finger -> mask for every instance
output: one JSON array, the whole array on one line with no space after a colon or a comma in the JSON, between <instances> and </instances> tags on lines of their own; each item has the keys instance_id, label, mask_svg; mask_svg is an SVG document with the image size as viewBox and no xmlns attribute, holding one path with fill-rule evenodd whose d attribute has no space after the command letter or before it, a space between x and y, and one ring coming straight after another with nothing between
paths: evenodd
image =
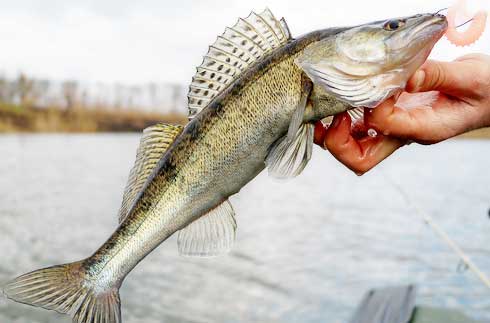
<instances>
[{"instance_id":1,"label":"finger","mask_svg":"<svg viewBox=\"0 0 490 323\"><path fill-rule=\"evenodd\" d=\"M352 144L353 139L351 135L351 119L348 113L344 112L336 115L333 119L332 123L327 130L325 136L323 145L332 152L331 147L335 151L343 151L347 149L344 147L353 147ZM354 146L355 150L358 148Z\"/></svg>"},{"instance_id":2,"label":"finger","mask_svg":"<svg viewBox=\"0 0 490 323\"><path fill-rule=\"evenodd\" d=\"M406 140L401 139L382 135L378 135L378 136L374 138L368 137L362 138L359 142L361 153L357 158L356 166L358 174L362 174L368 171L377 165L389 156L398 149L406 144Z\"/></svg>"},{"instance_id":3,"label":"finger","mask_svg":"<svg viewBox=\"0 0 490 323\"><path fill-rule=\"evenodd\" d=\"M456 103L453 101L442 96L437 103L433 107L427 106L423 106L405 109L396 106L394 100L390 99L384 102L365 116L365 121L369 126L374 128L384 135L413 140L417 142L426 144L435 143L449 138L464 132L468 130L468 124L474 122L474 113L471 113L469 106L460 102Z\"/></svg>"},{"instance_id":4,"label":"finger","mask_svg":"<svg viewBox=\"0 0 490 323\"><path fill-rule=\"evenodd\" d=\"M447 94L458 96L465 96L474 92L475 90L475 82L467 81L475 79L474 78L475 69L473 60L456 61L452 62L442 62L431 60L429 60L410 78L407 84L406 90L411 93L415 92L440 91Z\"/></svg>"},{"instance_id":5,"label":"finger","mask_svg":"<svg viewBox=\"0 0 490 323\"><path fill-rule=\"evenodd\" d=\"M364 117L365 123L371 127L375 128L377 131L386 136L390 135L403 138L408 138L414 135L413 134L414 122L406 109L401 109L396 106L396 102L392 97L375 108L368 111L367 112Z\"/></svg>"},{"instance_id":6,"label":"finger","mask_svg":"<svg viewBox=\"0 0 490 323\"><path fill-rule=\"evenodd\" d=\"M382 136L378 136L374 138L368 137L356 140L351 133L351 120L347 113L335 116L333 124L327 129L324 145L334 156L338 160L354 172L359 175L363 174L378 164L387 157L404 144L403 140Z\"/></svg>"}]
</instances>

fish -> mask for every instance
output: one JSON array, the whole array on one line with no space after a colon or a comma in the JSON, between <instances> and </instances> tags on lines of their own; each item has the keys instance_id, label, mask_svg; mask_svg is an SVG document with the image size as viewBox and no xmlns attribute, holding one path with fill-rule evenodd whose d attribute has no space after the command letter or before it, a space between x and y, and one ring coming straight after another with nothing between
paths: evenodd
<instances>
[{"instance_id":1,"label":"fish","mask_svg":"<svg viewBox=\"0 0 490 323\"><path fill-rule=\"evenodd\" d=\"M374 108L383 101L403 90L408 79L427 58L436 42L441 38L447 28L446 16L431 13L378 21L351 27L340 27L317 30L296 38L292 37L285 19L276 19L270 10L253 13L225 30L210 47L190 84L188 96L189 122L184 126L159 123L144 130L136 155L136 161L130 172L119 212L119 226L106 242L88 258L79 261L38 270L18 277L5 285L4 294L14 301L69 314L75 323L122 323L119 289L129 272L153 250L172 235L176 233L179 253L185 256L211 257L229 252L236 238L235 212L228 199L266 168L271 176L285 179L298 176L306 166L312 155L314 123L329 116L366 107Z\"/></svg>"}]
</instances>

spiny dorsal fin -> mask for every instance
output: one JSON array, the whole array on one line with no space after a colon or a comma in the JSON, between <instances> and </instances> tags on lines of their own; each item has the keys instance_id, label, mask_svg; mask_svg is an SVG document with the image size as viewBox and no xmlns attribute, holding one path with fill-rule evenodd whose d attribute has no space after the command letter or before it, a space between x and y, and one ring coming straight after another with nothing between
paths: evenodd
<instances>
[{"instance_id":1,"label":"spiny dorsal fin","mask_svg":"<svg viewBox=\"0 0 490 323\"><path fill-rule=\"evenodd\" d=\"M236 224L234 211L229 201L225 200L224 202L187 226L178 232L178 249L180 254L186 256L211 257L224 253L230 250L235 240L236 234Z\"/></svg>"},{"instance_id":2,"label":"spiny dorsal fin","mask_svg":"<svg viewBox=\"0 0 490 323\"><path fill-rule=\"evenodd\" d=\"M144 129L142 137L140 141L140 145L137 150L136 159L135 163L130 172L127 184L124 192L122 204L119 213L119 222L124 221L137 195L144 185L146 181L165 152L177 136L182 130L184 126L160 123Z\"/></svg>"},{"instance_id":3,"label":"spiny dorsal fin","mask_svg":"<svg viewBox=\"0 0 490 323\"><path fill-rule=\"evenodd\" d=\"M290 33L284 18L279 21L273 15L269 9L265 9L261 14L253 12L246 18L240 18L234 26L226 28L224 33L211 45L201 64L198 68L189 88L188 98L189 120L196 115L216 96L222 91L246 69L259 59L287 42L291 38Z\"/></svg>"}]
</instances>

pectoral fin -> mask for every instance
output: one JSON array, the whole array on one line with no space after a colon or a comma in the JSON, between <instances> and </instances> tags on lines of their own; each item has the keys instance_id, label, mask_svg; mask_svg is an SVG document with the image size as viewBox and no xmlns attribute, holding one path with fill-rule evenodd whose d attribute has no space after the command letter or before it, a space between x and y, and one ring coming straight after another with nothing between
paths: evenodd
<instances>
[{"instance_id":1,"label":"pectoral fin","mask_svg":"<svg viewBox=\"0 0 490 323\"><path fill-rule=\"evenodd\" d=\"M234 243L236 236L236 224L234 211L229 201L225 200L224 202L187 226L178 232L178 249L180 254L184 256L212 257L229 251Z\"/></svg>"},{"instance_id":2,"label":"pectoral fin","mask_svg":"<svg viewBox=\"0 0 490 323\"><path fill-rule=\"evenodd\" d=\"M304 74L302 76L302 91L300 99L294 112L289 125L288 132L287 136L289 141L293 141L296 135L298 130L302 125L304 121L305 111L306 111L307 101L313 87L313 84L309 78Z\"/></svg>"},{"instance_id":3,"label":"pectoral fin","mask_svg":"<svg viewBox=\"0 0 490 323\"><path fill-rule=\"evenodd\" d=\"M313 124L305 123L305 117L307 102L313 87L311 80L304 74L302 78L302 93L290 122L287 134L275 142L271 147L265 161L267 167L271 176L278 178L289 178L299 175L306 165L311 157L313 141L314 129Z\"/></svg>"},{"instance_id":4,"label":"pectoral fin","mask_svg":"<svg viewBox=\"0 0 490 323\"><path fill-rule=\"evenodd\" d=\"M311 158L313 146L314 132L314 124L302 124L291 141L287 135L281 138L272 146L265 161L270 175L277 178L287 178L294 177L300 174Z\"/></svg>"}]
</instances>

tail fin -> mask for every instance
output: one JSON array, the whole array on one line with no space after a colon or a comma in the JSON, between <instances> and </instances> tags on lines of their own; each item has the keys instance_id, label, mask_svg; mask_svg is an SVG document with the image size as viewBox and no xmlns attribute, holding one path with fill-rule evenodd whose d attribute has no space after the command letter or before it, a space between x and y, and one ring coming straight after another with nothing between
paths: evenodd
<instances>
[{"instance_id":1,"label":"tail fin","mask_svg":"<svg viewBox=\"0 0 490 323\"><path fill-rule=\"evenodd\" d=\"M81 262L78 262L70 264L60 265L39 270L23 275L8 283L4 290L5 295L14 301L55 311L62 313L71 315L73 319L73 323L120 323L121 321L119 292L117 288L99 291L100 288L96 289L90 281L86 279L86 274Z\"/></svg>"}]
</instances>

